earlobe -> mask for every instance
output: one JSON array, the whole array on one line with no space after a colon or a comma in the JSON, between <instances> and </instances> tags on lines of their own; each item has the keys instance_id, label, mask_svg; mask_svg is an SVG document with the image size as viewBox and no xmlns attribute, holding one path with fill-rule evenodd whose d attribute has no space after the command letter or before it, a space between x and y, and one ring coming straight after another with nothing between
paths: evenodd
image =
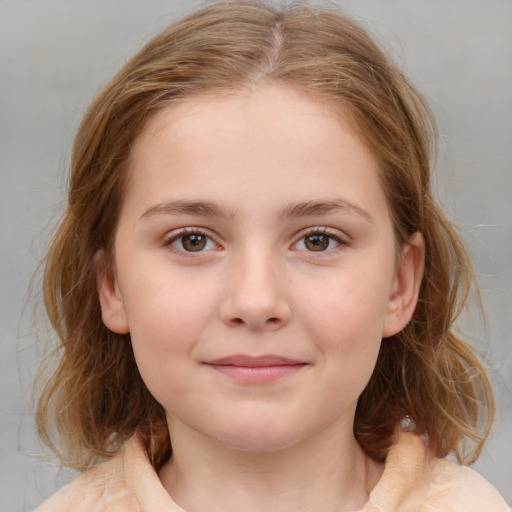
<instances>
[{"instance_id":1,"label":"earlobe","mask_svg":"<svg viewBox=\"0 0 512 512\"><path fill-rule=\"evenodd\" d=\"M128 321L122 297L119 291L113 271L108 264L104 249L99 249L94 256L94 264L96 275L97 288L102 314L102 320L106 327L117 334L127 334L129 331Z\"/></svg>"},{"instance_id":2,"label":"earlobe","mask_svg":"<svg viewBox=\"0 0 512 512\"><path fill-rule=\"evenodd\" d=\"M425 247L424 240L420 232L416 232L411 237L409 241L403 248L400 262L396 271L395 277L388 304L388 309L382 335L383 338L389 337L399 332L405 327L412 317L418 300L424 269Z\"/></svg>"}]
</instances>

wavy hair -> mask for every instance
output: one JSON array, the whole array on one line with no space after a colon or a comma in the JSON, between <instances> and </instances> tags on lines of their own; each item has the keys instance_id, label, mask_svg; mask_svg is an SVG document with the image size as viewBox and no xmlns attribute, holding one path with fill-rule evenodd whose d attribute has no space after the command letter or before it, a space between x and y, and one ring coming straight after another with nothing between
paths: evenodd
<instances>
[{"instance_id":1,"label":"wavy hair","mask_svg":"<svg viewBox=\"0 0 512 512\"><path fill-rule=\"evenodd\" d=\"M491 389L483 367L468 344L454 333L453 323L467 303L476 280L465 248L454 228L432 197L430 179L437 138L434 117L419 93L358 24L334 10L297 4L277 9L264 2L230 1L211 5L166 28L133 57L100 92L87 111L76 136L72 155L67 207L44 262L44 298L48 316L57 335L57 346L49 357L51 372L43 372L37 414L38 433L67 466L82 469L112 455L126 438L138 431L155 466L160 466L171 451L163 408L148 391L138 372L128 335L117 335L103 326L96 286L93 256L101 248L111 255L130 149L150 116L173 103L204 92L230 92L271 83L301 91L348 113L380 163L380 177L394 224L397 247L405 244L414 232L422 232L426 246L425 272L414 316L405 329L383 342L374 372L358 403L354 425L355 436L367 454L380 461L385 459L400 419L407 414L413 418L420 432L427 433L432 450L440 457L453 452L462 463L476 460L491 426L494 405Z\"/></svg>"}]
</instances>

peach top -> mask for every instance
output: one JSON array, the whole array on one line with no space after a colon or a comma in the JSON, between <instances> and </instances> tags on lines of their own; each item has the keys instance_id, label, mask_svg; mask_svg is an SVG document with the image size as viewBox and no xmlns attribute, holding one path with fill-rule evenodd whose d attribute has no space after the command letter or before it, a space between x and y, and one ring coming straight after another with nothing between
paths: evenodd
<instances>
[{"instance_id":1,"label":"peach top","mask_svg":"<svg viewBox=\"0 0 512 512\"><path fill-rule=\"evenodd\" d=\"M361 512L512 512L504 500L491 484L472 469L430 456L422 441L413 433L400 433L397 442L392 448L386 461L383 475L371 493L369 501ZM155 470L150 463L138 439L134 436L126 442L113 458L86 471L75 480L61 489L37 508L35 512L141 512L185 512L172 499L162 485Z\"/></svg>"}]
</instances>

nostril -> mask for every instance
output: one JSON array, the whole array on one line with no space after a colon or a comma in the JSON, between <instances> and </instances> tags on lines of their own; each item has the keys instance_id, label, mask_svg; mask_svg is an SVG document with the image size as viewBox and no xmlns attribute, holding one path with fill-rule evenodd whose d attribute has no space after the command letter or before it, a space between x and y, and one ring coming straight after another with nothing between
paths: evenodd
<instances>
[{"instance_id":1,"label":"nostril","mask_svg":"<svg viewBox=\"0 0 512 512\"><path fill-rule=\"evenodd\" d=\"M268 318L265 322L265 324L270 325L279 325L282 321L280 318L276 317L270 317L272 318ZM242 325L247 323L240 317L236 317L231 319L231 323L235 325Z\"/></svg>"}]
</instances>

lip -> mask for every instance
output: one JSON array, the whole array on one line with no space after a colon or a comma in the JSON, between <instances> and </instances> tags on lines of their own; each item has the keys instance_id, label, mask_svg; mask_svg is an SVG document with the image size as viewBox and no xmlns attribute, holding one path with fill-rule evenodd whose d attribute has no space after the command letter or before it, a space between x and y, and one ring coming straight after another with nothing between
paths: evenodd
<instances>
[{"instance_id":1,"label":"lip","mask_svg":"<svg viewBox=\"0 0 512 512\"><path fill-rule=\"evenodd\" d=\"M296 373L302 369L307 363L279 356L273 355L252 356L239 354L221 358L206 362L205 364L214 370L236 381L243 383L255 384L275 381Z\"/></svg>"}]
</instances>

